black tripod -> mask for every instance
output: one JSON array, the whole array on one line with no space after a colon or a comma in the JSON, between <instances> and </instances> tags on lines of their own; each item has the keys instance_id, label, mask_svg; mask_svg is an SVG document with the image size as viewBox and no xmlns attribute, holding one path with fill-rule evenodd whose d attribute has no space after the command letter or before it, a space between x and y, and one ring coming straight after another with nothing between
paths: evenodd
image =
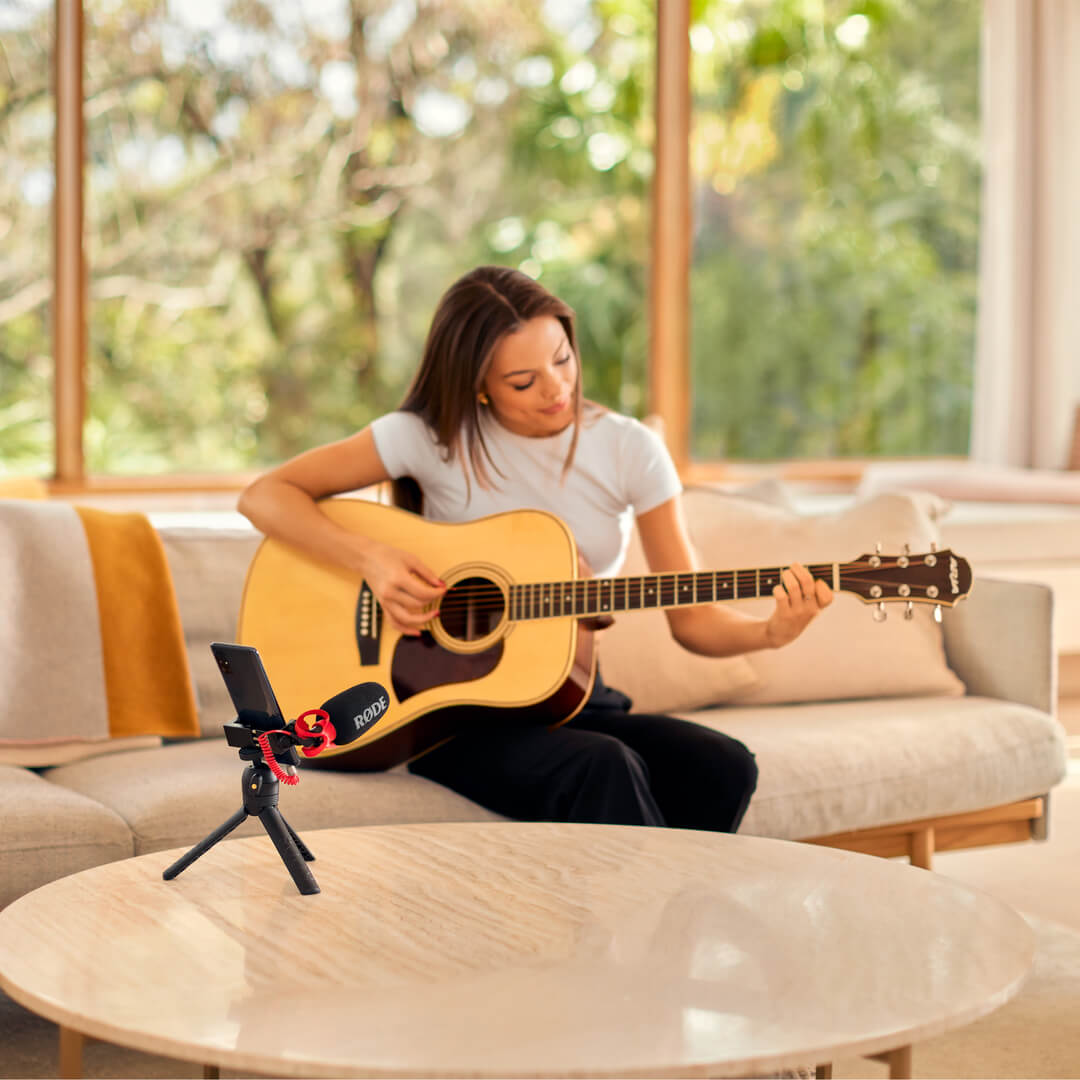
<instances>
[{"instance_id":1,"label":"black tripod","mask_svg":"<svg viewBox=\"0 0 1080 1080\"><path fill-rule=\"evenodd\" d=\"M257 816L273 842L300 893L306 895L320 893L320 888L305 861L314 861L314 856L278 811L279 782L264 759L262 750L251 730L238 723L224 725L228 744L239 748L240 759L250 762L241 776L243 807L163 872L164 880L172 880L188 866L251 816ZM293 765L299 761L291 744L275 746L281 737L274 733L269 736L275 756Z\"/></svg>"}]
</instances>

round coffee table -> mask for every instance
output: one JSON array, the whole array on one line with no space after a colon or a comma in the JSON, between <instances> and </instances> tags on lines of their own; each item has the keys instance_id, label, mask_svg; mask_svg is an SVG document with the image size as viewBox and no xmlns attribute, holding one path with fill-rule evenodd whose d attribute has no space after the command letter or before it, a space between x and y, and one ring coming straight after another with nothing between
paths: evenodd
<instances>
[{"instance_id":1,"label":"round coffee table","mask_svg":"<svg viewBox=\"0 0 1080 1080\"><path fill-rule=\"evenodd\" d=\"M176 1058L281 1076L495 1077L740 1075L829 1062L840 1055L899 1051L897 1072L910 1065L910 1043L981 1017L1013 996L1033 962L1033 936L1022 918L999 902L927 871L859 854L775 840L668 829L534 823L469 823L332 829L305 834L322 893L301 897L267 837L221 842L170 883L160 875L182 851L157 853L100 866L44 886L0 912L0 986L18 1002L77 1034L90 1036Z\"/></svg>"}]
</instances>

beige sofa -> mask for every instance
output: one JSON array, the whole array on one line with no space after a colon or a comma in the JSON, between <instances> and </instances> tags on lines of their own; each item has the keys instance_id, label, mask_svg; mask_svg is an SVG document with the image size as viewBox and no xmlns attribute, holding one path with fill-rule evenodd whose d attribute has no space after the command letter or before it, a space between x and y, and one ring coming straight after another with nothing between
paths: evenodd
<instances>
[{"instance_id":1,"label":"beige sofa","mask_svg":"<svg viewBox=\"0 0 1080 1080\"><path fill-rule=\"evenodd\" d=\"M938 623L924 604L907 620L898 606L879 624L862 600L843 594L796 644L774 653L718 661L689 656L671 643L659 612L625 614L600 640L604 677L632 695L641 707L675 712L740 737L756 754L761 778L742 831L786 839L824 842L883 855L905 855L926 866L934 849L1037 838L1045 831L1049 792L1065 773L1065 741L1055 715L1052 593L1043 585L981 579L976 565L976 587ZM149 748L115 751L53 767L32 769L0 763L0 905L54 879L112 859L192 845L239 809L242 763L220 730L234 716L208 647L212 640L233 640L245 570L261 538L249 528L159 524L182 619L203 737ZM916 552L939 537L932 501L900 495L878 496L840 512L806 517L778 500L689 491L686 500L688 523L704 566L726 568L776 565L787 560L853 560L880 539L886 550L908 542ZM297 787L281 788L280 810L302 836L332 826L495 818L491 812L400 767L373 775L305 770ZM631 549L624 573L643 572L640 552ZM249 819L234 835L262 834L259 823ZM208 873L209 854L186 873ZM750 610L768 601L741 602Z\"/></svg>"}]
</instances>

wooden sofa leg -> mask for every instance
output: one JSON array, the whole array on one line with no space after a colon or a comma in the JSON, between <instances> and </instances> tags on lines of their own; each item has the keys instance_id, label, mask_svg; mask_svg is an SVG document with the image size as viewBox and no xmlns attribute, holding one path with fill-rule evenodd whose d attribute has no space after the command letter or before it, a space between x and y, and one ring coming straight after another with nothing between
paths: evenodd
<instances>
[{"instance_id":1,"label":"wooden sofa leg","mask_svg":"<svg viewBox=\"0 0 1080 1080\"><path fill-rule=\"evenodd\" d=\"M934 827L930 826L912 833L910 839L910 862L914 866L929 870L932 868L932 859L935 843Z\"/></svg>"},{"instance_id":2,"label":"wooden sofa leg","mask_svg":"<svg viewBox=\"0 0 1080 1080\"><path fill-rule=\"evenodd\" d=\"M827 1064L820 1064L816 1066L815 1073L816 1080L832 1080L833 1072L832 1062Z\"/></svg>"},{"instance_id":3,"label":"wooden sofa leg","mask_svg":"<svg viewBox=\"0 0 1080 1080\"><path fill-rule=\"evenodd\" d=\"M1038 817L1033 819L1031 823L1031 834L1033 839L1039 841L1046 841L1048 837L1049 812L1050 792L1041 796L1042 802L1042 814Z\"/></svg>"},{"instance_id":4,"label":"wooden sofa leg","mask_svg":"<svg viewBox=\"0 0 1080 1080\"><path fill-rule=\"evenodd\" d=\"M59 1065L58 1076L64 1080L76 1080L83 1075L82 1067L85 1038L83 1034L71 1028L60 1025L59 1030Z\"/></svg>"}]
</instances>

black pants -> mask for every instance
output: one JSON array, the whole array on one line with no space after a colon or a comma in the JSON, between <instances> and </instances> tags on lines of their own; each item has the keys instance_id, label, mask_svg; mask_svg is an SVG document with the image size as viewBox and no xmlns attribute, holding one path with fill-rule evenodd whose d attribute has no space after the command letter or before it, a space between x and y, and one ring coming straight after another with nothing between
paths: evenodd
<instances>
[{"instance_id":1,"label":"black pants","mask_svg":"<svg viewBox=\"0 0 1080 1080\"><path fill-rule=\"evenodd\" d=\"M604 685L599 678L586 707L567 724L554 728L494 724L460 734L409 764L410 771L438 782L500 814L520 820L529 820L663 826L736 832L757 783L755 757L741 742L704 726L664 715L633 714L628 697Z\"/></svg>"}]
</instances>

